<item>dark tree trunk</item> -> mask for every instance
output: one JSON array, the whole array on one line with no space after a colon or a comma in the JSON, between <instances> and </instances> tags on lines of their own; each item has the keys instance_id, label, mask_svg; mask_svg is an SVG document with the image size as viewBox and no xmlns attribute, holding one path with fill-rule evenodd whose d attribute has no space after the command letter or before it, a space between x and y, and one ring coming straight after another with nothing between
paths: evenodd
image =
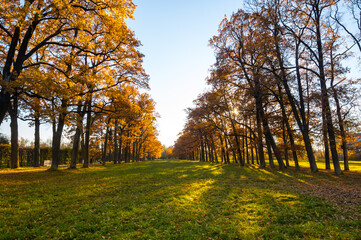
<instances>
[{"instance_id":1,"label":"dark tree trunk","mask_svg":"<svg viewBox=\"0 0 361 240\"><path fill-rule=\"evenodd\" d=\"M127 142L125 142L125 144L123 145L125 145L123 150L123 154L124 162L127 163Z\"/></svg>"},{"instance_id":2,"label":"dark tree trunk","mask_svg":"<svg viewBox=\"0 0 361 240\"><path fill-rule=\"evenodd\" d=\"M288 141L286 131L285 123L285 119L283 117L282 124L282 131L284 146L284 152L286 164L286 168L287 167L291 166L289 165L288 152Z\"/></svg>"},{"instance_id":3,"label":"dark tree trunk","mask_svg":"<svg viewBox=\"0 0 361 240\"><path fill-rule=\"evenodd\" d=\"M332 119L329 102L327 94L327 89L325 79L324 79L322 81L321 79L322 99L322 107L325 108L325 116L327 124L327 131L328 133L330 146L333 164L334 165L335 173L338 175L342 174L338 157L337 149L336 145L336 141ZM324 77L324 75L323 74L323 79Z\"/></svg>"},{"instance_id":4,"label":"dark tree trunk","mask_svg":"<svg viewBox=\"0 0 361 240\"><path fill-rule=\"evenodd\" d=\"M242 142L242 157L244 164L243 165L247 164L246 163L245 148L245 131L243 131Z\"/></svg>"},{"instance_id":5,"label":"dark tree trunk","mask_svg":"<svg viewBox=\"0 0 361 240\"><path fill-rule=\"evenodd\" d=\"M20 72L14 75L11 71L12 68L14 63L15 58L15 54L19 40L21 31L20 26L16 26L14 30L14 32L8 51L2 74L3 80L4 82L9 83L12 81L16 80L14 76L19 76ZM2 90L1 88L0 99L0 125L1 125L6 114L9 110L9 114L12 115L11 111L12 112L14 108L11 103L11 98L10 93L3 88ZM17 99L17 98L16 94L12 97ZM11 166L13 169L13 164L11 161ZM15 143L14 148L16 144ZM18 56L21 57L23 56Z\"/></svg>"},{"instance_id":6,"label":"dark tree trunk","mask_svg":"<svg viewBox=\"0 0 361 240\"><path fill-rule=\"evenodd\" d=\"M341 137L342 143L343 156L344 164L344 169L345 171L349 171L348 152L346 136L346 132L344 127L344 123L343 119L340 104L337 95L337 93L335 93L335 99L337 111L338 120L339 124ZM334 91L336 91L335 89Z\"/></svg>"},{"instance_id":7,"label":"dark tree trunk","mask_svg":"<svg viewBox=\"0 0 361 240\"><path fill-rule=\"evenodd\" d=\"M257 162L259 158L260 163L260 167L263 168L266 166L264 155L263 146L263 136L262 123L261 116L260 112L262 107L262 103L260 106L260 103L256 103L256 107L257 109L256 113L257 127L257 150L258 148L257 160Z\"/></svg>"},{"instance_id":8,"label":"dark tree trunk","mask_svg":"<svg viewBox=\"0 0 361 240\"><path fill-rule=\"evenodd\" d=\"M244 138L245 142L245 155L247 164L250 164L249 153L248 137L248 131L246 127L245 130L245 138L244 136L245 140ZM246 126L248 122L248 121L247 117L246 120Z\"/></svg>"},{"instance_id":9,"label":"dark tree trunk","mask_svg":"<svg viewBox=\"0 0 361 240\"><path fill-rule=\"evenodd\" d=\"M204 145L203 138L201 135L201 153L200 160L201 162L205 162L205 154Z\"/></svg>"},{"instance_id":10,"label":"dark tree trunk","mask_svg":"<svg viewBox=\"0 0 361 240\"><path fill-rule=\"evenodd\" d=\"M287 130L288 136L290 143L296 170L298 171L300 170L297 156L296 147L294 140L293 131L291 127L289 122L289 118L287 116L284 102L283 97L282 89L281 86L278 86L279 90L279 101L281 108L283 120L283 124L285 125ZM284 138L284 139L287 138L287 135L285 135L285 130L283 130ZM285 146L287 141L285 139ZM284 150L287 151L287 149Z\"/></svg>"},{"instance_id":11,"label":"dark tree trunk","mask_svg":"<svg viewBox=\"0 0 361 240\"><path fill-rule=\"evenodd\" d=\"M10 161L10 165L12 169L18 168L19 164L19 160L18 158L19 154L18 137L18 98L16 93L13 97L10 112L11 124L10 122L11 132L11 150Z\"/></svg>"},{"instance_id":12,"label":"dark tree trunk","mask_svg":"<svg viewBox=\"0 0 361 240\"><path fill-rule=\"evenodd\" d=\"M318 59L319 77L321 89L322 101L322 108L325 112L325 118L327 123L327 127L329 140L332 159L336 175L342 174L338 157L336 142L330 107L327 90L326 80L325 76L324 67L323 48L321 34L321 14L322 10L318 8L320 8L319 3L313 5L313 11L315 15L315 20L316 36L318 55Z\"/></svg>"},{"instance_id":13,"label":"dark tree trunk","mask_svg":"<svg viewBox=\"0 0 361 240\"><path fill-rule=\"evenodd\" d=\"M82 129L81 136L81 144L80 142L81 146L81 156L80 154L81 158L80 160L83 164L85 157L85 148L84 133Z\"/></svg>"},{"instance_id":14,"label":"dark tree trunk","mask_svg":"<svg viewBox=\"0 0 361 240\"><path fill-rule=\"evenodd\" d=\"M88 168L89 166L89 148L90 142L89 144L90 138L90 134L92 118L91 109L91 103L92 101L90 97L90 100L87 101L87 118L85 131L84 148L84 155L83 164L83 168Z\"/></svg>"},{"instance_id":15,"label":"dark tree trunk","mask_svg":"<svg viewBox=\"0 0 361 240\"><path fill-rule=\"evenodd\" d=\"M268 152L269 163L271 168L275 168L274 161L273 159L271 146L268 140L266 139L267 152Z\"/></svg>"},{"instance_id":16,"label":"dark tree trunk","mask_svg":"<svg viewBox=\"0 0 361 240\"><path fill-rule=\"evenodd\" d=\"M345 171L349 171L348 153L347 146L346 133L344 125L344 121L343 119L342 112L339 100L337 91L334 85L334 74L335 74L333 57L333 53L331 50L331 75L332 73L331 82L331 86L333 94L333 97L335 101L339 127L340 129L341 138L342 142L343 157L344 163L344 169Z\"/></svg>"},{"instance_id":17,"label":"dark tree trunk","mask_svg":"<svg viewBox=\"0 0 361 240\"><path fill-rule=\"evenodd\" d=\"M64 126L65 122L66 113L64 112L63 112L59 114L58 124L57 125L54 121L53 126L53 134L52 153L52 162L51 169L53 170L57 170L61 160L61 148L60 150L61 144L61 139ZM62 103L62 107L63 111L64 111L66 104L64 100Z\"/></svg>"},{"instance_id":18,"label":"dark tree trunk","mask_svg":"<svg viewBox=\"0 0 361 240\"><path fill-rule=\"evenodd\" d=\"M214 159L215 163L219 163L218 158L217 150L216 147L213 136L211 134L212 147L214 154Z\"/></svg>"},{"instance_id":19,"label":"dark tree trunk","mask_svg":"<svg viewBox=\"0 0 361 240\"><path fill-rule=\"evenodd\" d=\"M127 148L127 159L128 157L127 161L130 162L131 160L131 144L133 143L129 142Z\"/></svg>"},{"instance_id":20,"label":"dark tree trunk","mask_svg":"<svg viewBox=\"0 0 361 240\"><path fill-rule=\"evenodd\" d=\"M77 128L73 138L73 146L71 154L71 158L70 167L71 169L75 169L78 161L79 147L80 144L81 130L78 126Z\"/></svg>"},{"instance_id":21,"label":"dark tree trunk","mask_svg":"<svg viewBox=\"0 0 361 240\"><path fill-rule=\"evenodd\" d=\"M123 152L122 154L123 144L122 137L123 133L121 132L123 132L121 128L119 140L118 156L118 163L120 164L122 160L122 156Z\"/></svg>"},{"instance_id":22,"label":"dark tree trunk","mask_svg":"<svg viewBox=\"0 0 361 240\"><path fill-rule=\"evenodd\" d=\"M102 157L102 163L104 167L106 163L107 144L108 143L109 131L109 126L107 126L105 137L103 152Z\"/></svg>"},{"instance_id":23,"label":"dark tree trunk","mask_svg":"<svg viewBox=\"0 0 361 240\"><path fill-rule=\"evenodd\" d=\"M254 155L255 141L256 141L254 137L253 139L251 136L250 141L251 149L250 147L251 153L251 163L253 164L255 163L254 159ZM254 123L253 125L251 120L250 121L250 126L252 129L252 125L254 128Z\"/></svg>"},{"instance_id":24,"label":"dark tree trunk","mask_svg":"<svg viewBox=\"0 0 361 240\"><path fill-rule=\"evenodd\" d=\"M284 163L282 159L281 155L275 142L271 133L269 126L267 117L263 109L263 105L259 96L256 99L256 101L260 106L256 108L260 108L260 117L262 121L263 125L264 134L266 139L272 148L279 165L280 170L285 168Z\"/></svg>"},{"instance_id":25,"label":"dark tree trunk","mask_svg":"<svg viewBox=\"0 0 361 240\"><path fill-rule=\"evenodd\" d=\"M34 138L35 136L34 143L34 167L39 167L40 165L40 121L39 114L37 111L35 114L35 131Z\"/></svg>"},{"instance_id":26,"label":"dark tree trunk","mask_svg":"<svg viewBox=\"0 0 361 240\"><path fill-rule=\"evenodd\" d=\"M324 151L325 163L325 167L327 170L331 169L330 163L329 146L328 136L327 127L327 123L325 118L325 114L323 110L322 115L322 133L323 137Z\"/></svg>"},{"instance_id":27,"label":"dark tree trunk","mask_svg":"<svg viewBox=\"0 0 361 240\"><path fill-rule=\"evenodd\" d=\"M136 144L135 140L132 144L132 155L131 153L132 157L132 161L135 162L135 156L136 148Z\"/></svg>"},{"instance_id":28,"label":"dark tree trunk","mask_svg":"<svg viewBox=\"0 0 361 240\"><path fill-rule=\"evenodd\" d=\"M231 146L231 149L233 157L233 163L238 164L237 155L237 153L234 146L232 144L230 138L227 139L228 141L229 146Z\"/></svg>"},{"instance_id":29,"label":"dark tree trunk","mask_svg":"<svg viewBox=\"0 0 361 240\"><path fill-rule=\"evenodd\" d=\"M140 161L140 155L139 157L140 149L140 145L139 141L136 141L135 147L136 151L135 154L135 158L137 162Z\"/></svg>"},{"instance_id":30,"label":"dark tree trunk","mask_svg":"<svg viewBox=\"0 0 361 240\"><path fill-rule=\"evenodd\" d=\"M251 163L254 164L255 164L254 157L254 143L252 143L251 147L250 151L251 149Z\"/></svg>"},{"instance_id":31,"label":"dark tree trunk","mask_svg":"<svg viewBox=\"0 0 361 240\"><path fill-rule=\"evenodd\" d=\"M235 141L237 153L239 158L238 157L241 166L244 166L245 164L244 159L242 157L241 145L240 143L238 134L237 134L234 122L232 120L232 126L233 128Z\"/></svg>"},{"instance_id":32,"label":"dark tree trunk","mask_svg":"<svg viewBox=\"0 0 361 240\"><path fill-rule=\"evenodd\" d=\"M205 138L206 142L206 151L208 158L209 162L213 162L213 158L212 157L213 155L211 147L209 143L209 140L206 134Z\"/></svg>"},{"instance_id":33,"label":"dark tree trunk","mask_svg":"<svg viewBox=\"0 0 361 240\"><path fill-rule=\"evenodd\" d=\"M140 155L142 151L143 145L143 143L139 142L138 141L138 145L137 149L138 147L137 154L137 160L140 161L141 161Z\"/></svg>"},{"instance_id":34,"label":"dark tree trunk","mask_svg":"<svg viewBox=\"0 0 361 240\"><path fill-rule=\"evenodd\" d=\"M73 145L71 155L70 169L75 169L78 161L79 150L81 133L81 128L82 130L84 112L81 111L82 105L81 107L81 103L78 104L77 115L77 123L75 133L73 139Z\"/></svg>"},{"instance_id":35,"label":"dark tree trunk","mask_svg":"<svg viewBox=\"0 0 361 240\"><path fill-rule=\"evenodd\" d=\"M229 164L230 164L229 148L227 141L227 138L226 136L224 140L225 140L226 155L226 163Z\"/></svg>"},{"instance_id":36,"label":"dark tree trunk","mask_svg":"<svg viewBox=\"0 0 361 240\"><path fill-rule=\"evenodd\" d=\"M302 134L309 163L310 163L310 168L312 173L318 172L318 170L312 147L311 141L309 135L308 125L301 122L300 115L306 122L306 117L305 112L304 112L300 110L299 113L293 98L293 96L290 90L287 82L283 81L283 84L285 88L288 98L289 102L290 102L293 114L295 117L298 126ZM301 89L301 93L302 95L302 91Z\"/></svg>"},{"instance_id":37,"label":"dark tree trunk","mask_svg":"<svg viewBox=\"0 0 361 240\"><path fill-rule=\"evenodd\" d=\"M117 164L119 160L118 151L118 128L117 124L118 126L118 122L119 121L115 120L114 133L114 164Z\"/></svg>"},{"instance_id":38,"label":"dark tree trunk","mask_svg":"<svg viewBox=\"0 0 361 240\"><path fill-rule=\"evenodd\" d=\"M260 164L258 150L259 149L255 147L254 150L255 148L255 156L256 154L255 158L256 156L256 161L259 166ZM263 150L263 149L262 148L262 150Z\"/></svg>"},{"instance_id":39,"label":"dark tree trunk","mask_svg":"<svg viewBox=\"0 0 361 240\"><path fill-rule=\"evenodd\" d=\"M10 93L8 92L6 92L2 89L0 93L0 125L1 125L4 119L6 114L9 110L11 107L11 101Z\"/></svg>"},{"instance_id":40,"label":"dark tree trunk","mask_svg":"<svg viewBox=\"0 0 361 240\"><path fill-rule=\"evenodd\" d=\"M221 157L222 163L226 163L226 159L224 145L223 140L221 135L219 135L219 138L221 146Z\"/></svg>"},{"instance_id":41,"label":"dark tree trunk","mask_svg":"<svg viewBox=\"0 0 361 240\"><path fill-rule=\"evenodd\" d=\"M207 146L206 142L204 143L205 153L205 162L208 162L209 161L208 157L208 153Z\"/></svg>"},{"instance_id":42,"label":"dark tree trunk","mask_svg":"<svg viewBox=\"0 0 361 240\"><path fill-rule=\"evenodd\" d=\"M295 52L296 72L298 86L298 90L300 98L299 104L301 108L298 108L295 102L294 97L289 87L288 82L286 71L284 65L281 51L278 42L279 27L276 23L274 34L275 41L275 45L278 61L280 66L281 74L280 78L281 78L283 86L285 90L293 113L298 126L302 134L308 159L309 160L311 172L317 172L318 170L315 159L310 138L309 135L309 131L308 126L306 121L306 117L304 105L303 94L301 79L299 61L299 43L296 44Z\"/></svg>"}]
</instances>

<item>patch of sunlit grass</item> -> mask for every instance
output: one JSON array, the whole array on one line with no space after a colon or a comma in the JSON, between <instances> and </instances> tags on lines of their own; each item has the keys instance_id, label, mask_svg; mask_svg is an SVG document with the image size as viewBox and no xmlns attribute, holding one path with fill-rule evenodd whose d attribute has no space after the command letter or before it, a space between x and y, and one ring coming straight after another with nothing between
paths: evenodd
<instances>
[{"instance_id":1,"label":"patch of sunlit grass","mask_svg":"<svg viewBox=\"0 0 361 240\"><path fill-rule=\"evenodd\" d=\"M349 161L349 165L350 171L356 171L361 172L361 161ZM300 167L305 168L310 168L309 163L309 162L305 160L301 160L299 163ZM325 169L325 162L323 161L317 161L316 163L318 168L321 169ZM340 166L343 171L344 169L344 165L343 161L340 161ZM333 164L331 159L331 163L330 165L332 170L334 169ZM291 166L292 165L293 163L291 162Z\"/></svg>"}]
</instances>

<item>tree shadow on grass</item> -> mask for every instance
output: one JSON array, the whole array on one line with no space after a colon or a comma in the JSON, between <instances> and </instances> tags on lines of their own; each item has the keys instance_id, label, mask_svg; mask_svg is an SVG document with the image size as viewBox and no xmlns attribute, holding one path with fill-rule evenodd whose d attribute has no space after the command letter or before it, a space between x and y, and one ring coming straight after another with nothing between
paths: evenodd
<instances>
[{"instance_id":1,"label":"tree shadow on grass","mask_svg":"<svg viewBox=\"0 0 361 240\"><path fill-rule=\"evenodd\" d=\"M24 184L15 185L14 189L5 187L6 197L0 200L1 206L6 206L2 211L7 227L0 230L0 234L6 238L35 238L44 239L55 238L64 239L68 238L95 239L105 238L122 239L254 239L261 238L278 239L312 237L321 238L323 233L336 234L335 238L343 236L351 238L361 230L354 231L356 222L334 222L335 210L330 204L321 199L300 194L297 188L292 187L296 180L291 174L252 167L242 167L185 161L162 161L146 162L84 170L64 170L63 175L56 176L45 173L37 173L23 178ZM343 223L350 224L341 230L336 227ZM35 179L44 178L38 185ZM27 181L33 183L27 185Z\"/></svg>"},{"instance_id":2,"label":"tree shadow on grass","mask_svg":"<svg viewBox=\"0 0 361 240\"><path fill-rule=\"evenodd\" d=\"M283 239L311 237L318 238L338 238L343 237L354 238L360 231L351 233L361 223L334 219L338 211L329 203L319 198L301 194L292 185L297 179L290 175L264 169L248 168L238 168L227 166L207 167L206 171L197 165L197 171L193 173L192 178L198 179L198 189L191 185L188 189L184 187L176 197L179 201L174 201L175 211L181 216L189 217L176 222L178 238L189 237L186 233L191 232L195 238L206 236L213 239L251 239L260 238ZM339 230L337 225L346 225L345 229ZM291 185L290 188L283 188L286 184ZM178 199L188 199L188 202L181 201ZM199 180L205 180L209 177L208 182Z\"/></svg>"}]
</instances>

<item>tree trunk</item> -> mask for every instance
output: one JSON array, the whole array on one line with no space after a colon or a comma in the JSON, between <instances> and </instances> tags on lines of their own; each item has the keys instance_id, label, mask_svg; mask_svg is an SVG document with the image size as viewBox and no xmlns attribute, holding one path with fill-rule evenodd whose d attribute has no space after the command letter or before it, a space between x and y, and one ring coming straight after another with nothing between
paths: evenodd
<instances>
[{"instance_id":1,"label":"tree trunk","mask_svg":"<svg viewBox=\"0 0 361 240\"><path fill-rule=\"evenodd\" d=\"M133 141L132 146L132 161L135 162L135 152L136 150L135 141Z\"/></svg>"},{"instance_id":2,"label":"tree trunk","mask_svg":"<svg viewBox=\"0 0 361 240\"><path fill-rule=\"evenodd\" d=\"M248 132L246 127L245 130L245 138L244 136L245 140L244 138L245 144L245 155L247 164L250 164L249 153L248 137ZM248 120L248 119L247 117L245 121L245 122L247 126Z\"/></svg>"},{"instance_id":3,"label":"tree trunk","mask_svg":"<svg viewBox=\"0 0 361 240\"><path fill-rule=\"evenodd\" d=\"M201 162L205 162L205 154L204 145L203 138L201 135L201 153L200 160Z\"/></svg>"},{"instance_id":4,"label":"tree trunk","mask_svg":"<svg viewBox=\"0 0 361 240\"><path fill-rule=\"evenodd\" d=\"M236 131L235 125L233 121L234 120L231 120L232 124L232 129L233 127L235 141L236 145L237 153L239 157L239 161L241 166L244 166L245 165L244 160L242 157L241 145L239 141L239 137Z\"/></svg>"},{"instance_id":5,"label":"tree trunk","mask_svg":"<svg viewBox=\"0 0 361 240\"><path fill-rule=\"evenodd\" d=\"M254 147L255 153L256 161L259 166L260 164L258 152L258 148L255 147L257 146Z\"/></svg>"},{"instance_id":6,"label":"tree trunk","mask_svg":"<svg viewBox=\"0 0 361 240\"><path fill-rule=\"evenodd\" d=\"M81 103L78 104L77 115L77 119L76 130L73 139L73 145L71 155L70 169L75 169L78 161L79 150L81 133L83 122L84 110L82 113L81 108L82 108Z\"/></svg>"},{"instance_id":7,"label":"tree trunk","mask_svg":"<svg viewBox=\"0 0 361 240\"><path fill-rule=\"evenodd\" d=\"M19 161L18 157L19 153L18 138L18 99L17 94L14 94L10 111L11 123L10 125L11 129L11 146L10 165L12 169L18 168L19 164Z\"/></svg>"},{"instance_id":8,"label":"tree trunk","mask_svg":"<svg viewBox=\"0 0 361 240\"><path fill-rule=\"evenodd\" d=\"M90 98L87 102L87 118L85 131L84 148L84 155L83 164L83 168L88 168L89 166L89 148L90 142L89 144L90 138L90 132L92 119L91 108L91 101L92 103L91 96Z\"/></svg>"},{"instance_id":9,"label":"tree trunk","mask_svg":"<svg viewBox=\"0 0 361 240\"><path fill-rule=\"evenodd\" d=\"M221 135L219 135L219 138L221 146L221 155L222 163L227 163L225 153L224 145L223 140Z\"/></svg>"},{"instance_id":10,"label":"tree trunk","mask_svg":"<svg viewBox=\"0 0 361 240\"><path fill-rule=\"evenodd\" d=\"M333 94L333 98L334 98L336 104L336 108L338 120L340 131L342 143L343 156L344 164L344 169L345 171L349 171L348 152L347 147L346 132L344 126L344 122L342 114L342 112L339 100L337 91L334 86L334 74L335 74L333 58L333 53L331 50L331 75L332 73L331 82L331 86Z\"/></svg>"},{"instance_id":11,"label":"tree trunk","mask_svg":"<svg viewBox=\"0 0 361 240\"><path fill-rule=\"evenodd\" d=\"M322 99L322 106L325 110L325 116L327 124L327 130L329 138L330 147L331 151L332 159L336 175L338 175L342 174L338 157L337 149L336 145L336 141L332 119L329 102L327 94L327 89L325 79L321 80L319 81L321 81Z\"/></svg>"},{"instance_id":12,"label":"tree trunk","mask_svg":"<svg viewBox=\"0 0 361 240\"><path fill-rule=\"evenodd\" d=\"M208 162L209 161L208 156L207 144L205 141L204 145L205 151L205 162Z\"/></svg>"},{"instance_id":13,"label":"tree trunk","mask_svg":"<svg viewBox=\"0 0 361 240\"><path fill-rule=\"evenodd\" d=\"M273 159L271 146L268 140L266 139L267 152L268 152L269 163L271 168L275 168L274 161Z\"/></svg>"},{"instance_id":14,"label":"tree trunk","mask_svg":"<svg viewBox=\"0 0 361 240\"><path fill-rule=\"evenodd\" d=\"M16 80L16 76L20 75L21 68L18 67L16 68L20 70L14 74L14 63L16 50L18 46L21 33L21 28L18 24L14 30L12 37L11 43L10 43L2 73L3 81L7 83ZM15 114L10 112L14 110L14 106L12 106L11 101L11 97L9 92L2 87L0 94L0 125L1 125L5 116L8 111L10 115ZM17 99L16 92L12 99L16 99L16 106L17 104ZM23 58L19 52L17 58ZM14 146L14 150L18 144L16 143ZM11 162L11 168L15 164ZM13 67L13 73L10 71ZM17 127L17 121L15 124ZM14 156L15 158L15 151ZM17 166L17 161L16 164Z\"/></svg>"},{"instance_id":15,"label":"tree trunk","mask_svg":"<svg viewBox=\"0 0 361 240\"><path fill-rule=\"evenodd\" d=\"M324 151L325 163L325 167L327 170L331 169L330 163L329 146L327 127L327 123L325 118L325 114L323 110L322 113L322 133L323 137Z\"/></svg>"},{"instance_id":16,"label":"tree trunk","mask_svg":"<svg viewBox=\"0 0 361 240\"><path fill-rule=\"evenodd\" d=\"M289 167L288 150L288 141L286 133L285 120L283 117L282 122L282 131L284 146L284 152L286 164L286 167Z\"/></svg>"},{"instance_id":17,"label":"tree trunk","mask_svg":"<svg viewBox=\"0 0 361 240\"><path fill-rule=\"evenodd\" d=\"M255 140L255 138L252 138L251 136L250 141L251 149L250 147L251 153L251 163L254 164L255 164L254 157ZM252 129L252 125L254 128L254 123L253 125L251 120L250 121L250 126Z\"/></svg>"},{"instance_id":18,"label":"tree trunk","mask_svg":"<svg viewBox=\"0 0 361 240\"><path fill-rule=\"evenodd\" d=\"M213 136L211 135L212 148L214 153L214 159L215 163L219 163L218 158L217 150L215 144Z\"/></svg>"},{"instance_id":19,"label":"tree trunk","mask_svg":"<svg viewBox=\"0 0 361 240\"><path fill-rule=\"evenodd\" d=\"M81 134L81 144L80 142L81 148L81 155L80 155L81 157L80 162L82 162L83 164L85 157L85 148L84 133L82 129Z\"/></svg>"},{"instance_id":20,"label":"tree trunk","mask_svg":"<svg viewBox=\"0 0 361 240\"><path fill-rule=\"evenodd\" d=\"M316 35L318 55L318 59L319 77L321 89L322 101L322 108L325 113L325 118L327 123L327 127L332 158L336 176L342 174L338 157L336 142L330 107L327 90L325 74L324 69L324 65L323 50L320 25L321 23L321 11L318 4L314 4L313 7L314 7L315 21Z\"/></svg>"},{"instance_id":21,"label":"tree trunk","mask_svg":"<svg viewBox=\"0 0 361 240\"><path fill-rule=\"evenodd\" d=\"M264 155L263 146L263 136L262 123L261 116L260 112L262 107L262 104L256 103L256 107L257 109L256 113L257 127L257 142L258 152L257 159L261 160L260 161L260 167L263 168L266 166Z\"/></svg>"},{"instance_id":22,"label":"tree trunk","mask_svg":"<svg viewBox=\"0 0 361 240\"><path fill-rule=\"evenodd\" d=\"M252 143L251 147L250 151L251 149L251 163L254 164L255 164L254 157L254 143Z\"/></svg>"},{"instance_id":23,"label":"tree trunk","mask_svg":"<svg viewBox=\"0 0 361 240\"><path fill-rule=\"evenodd\" d=\"M263 109L263 105L261 101L261 97L259 95L257 96L256 97L256 104L260 105L256 108L259 108L260 117L262 121L263 125L264 134L266 139L272 148L278 162L280 170L285 168L284 163L278 149L277 145L276 145L270 130L267 117Z\"/></svg>"},{"instance_id":24,"label":"tree trunk","mask_svg":"<svg viewBox=\"0 0 361 240\"><path fill-rule=\"evenodd\" d=\"M122 137L123 133L121 132L123 132L121 128L119 140L118 156L118 163L120 164L122 160L122 156L123 142Z\"/></svg>"},{"instance_id":25,"label":"tree trunk","mask_svg":"<svg viewBox=\"0 0 361 240\"><path fill-rule=\"evenodd\" d=\"M344 127L344 123L341 110L340 104L338 99L336 90L334 90L334 98L336 103L337 113L340 130L341 138L342 142L342 146L344 162L344 169L345 171L349 171L348 153L346 136L346 132Z\"/></svg>"},{"instance_id":26,"label":"tree trunk","mask_svg":"<svg viewBox=\"0 0 361 240\"><path fill-rule=\"evenodd\" d=\"M293 131L291 127L289 122L289 118L287 116L284 102L283 97L282 89L280 85L278 86L279 90L279 101L282 113L283 122L286 127L290 143L296 170L298 171L300 170L297 155L296 148L294 140ZM287 136L284 136L284 140L287 137ZM283 133L285 135L284 130ZM287 151L286 148L285 151ZM286 140L285 143L286 145Z\"/></svg>"},{"instance_id":27,"label":"tree trunk","mask_svg":"<svg viewBox=\"0 0 361 240\"><path fill-rule=\"evenodd\" d=\"M54 124L53 129L53 134L52 153L52 162L51 169L53 170L57 170L61 160L61 148L60 150L61 144L61 140L63 129L65 122L65 114L64 112L59 114L59 118L58 123L56 128L56 123L52 123ZM65 106L65 102L63 102L63 109Z\"/></svg>"},{"instance_id":28,"label":"tree trunk","mask_svg":"<svg viewBox=\"0 0 361 240\"><path fill-rule=\"evenodd\" d=\"M138 143L137 157L137 161L141 161L140 155L141 157L141 152L145 150L141 148L143 148L143 143L139 142Z\"/></svg>"},{"instance_id":29,"label":"tree trunk","mask_svg":"<svg viewBox=\"0 0 361 240\"><path fill-rule=\"evenodd\" d=\"M40 165L40 121L39 114L37 111L35 114L35 131L34 138L35 136L34 143L34 167L39 167Z\"/></svg>"},{"instance_id":30,"label":"tree trunk","mask_svg":"<svg viewBox=\"0 0 361 240\"><path fill-rule=\"evenodd\" d=\"M118 122L116 119L114 125L114 164L117 164L119 160L118 157L118 128L117 124L118 126Z\"/></svg>"},{"instance_id":31,"label":"tree trunk","mask_svg":"<svg viewBox=\"0 0 361 240\"><path fill-rule=\"evenodd\" d=\"M109 127L107 124L107 127L105 137L103 152L102 157L102 163L104 167L106 162L106 157L107 147L108 139Z\"/></svg>"},{"instance_id":32,"label":"tree trunk","mask_svg":"<svg viewBox=\"0 0 361 240\"><path fill-rule=\"evenodd\" d=\"M129 162L131 161L131 144L133 143L129 142L127 148L127 159L128 157L127 162Z\"/></svg>"},{"instance_id":33,"label":"tree trunk","mask_svg":"<svg viewBox=\"0 0 361 240\"><path fill-rule=\"evenodd\" d=\"M274 33L276 51L278 60L280 66L282 83L286 92L291 108L298 126L302 134L308 158L310 165L311 172L317 172L318 170L315 159L309 134L308 124L307 126L305 111L304 106L302 86L301 81L300 69L299 64L299 54L298 52L299 48L299 44L296 44L295 63L296 61L296 73L298 86L298 90L300 98L300 108L297 107L292 93L289 86L286 71L284 65L282 56L279 45L278 36L279 31L278 30L279 26L276 25Z\"/></svg>"},{"instance_id":34,"label":"tree trunk","mask_svg":"<svg viewBox=\"0 0 361 240\"><path fill-rule=\"evenodd\" d=\"M2 124L3 120L4 119L6 114L9 110L11 107L11 100L10 93L5 91L3 88L0 93L0 125Z\"/></svg>"},{"instance_id":35,"label":"tree trunk","mask_svg":"<svg viewBox=\"0 0 361 240\"><path fill-rule=\"evenodd\" d=\"M71 154L71 158L70 167L71 169L75 169L78 161L79 147L80 143L81 131L81 130L77 125L76 130L76 131L73 138L73 146Z\"/></svg>"}]
</instances>

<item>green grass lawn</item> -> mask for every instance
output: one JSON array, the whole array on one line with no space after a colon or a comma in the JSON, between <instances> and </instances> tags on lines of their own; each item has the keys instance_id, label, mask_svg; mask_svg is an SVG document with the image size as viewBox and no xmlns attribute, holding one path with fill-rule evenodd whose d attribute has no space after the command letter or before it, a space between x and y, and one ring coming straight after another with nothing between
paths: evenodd
<instances>
[{"instance_id":1,"label":"green grass lawn","mask_svg":"<svg viewBox=\"0 0 361 240\"><path fill-rule=\"evenodd\" d=\"M63 170L53 172L42 169L35 171L0 171L0 239L301 239L305 238L318 239L361 239L361 174L357 172L350 172L338 177L329 172L322 171L311 175L307 169L297 173L293 170L279 171L254 167L243 168L233 165L219 165L187 161L159 160L113 166L96 166L89 169Z\"/></svg>"},{"instance_id":2,"label":"green grass lawn","mask_svg":"<svg viewBox=\"0 0 361 240\"><path fill-rule=\"evenodd\" d=\"M349 167L351 171L357 171L361 173L361 161L349 160ZM306 159L300 159L299 157L299 165L301 168L305 168L310 169L310 165L308 160ZM325 169L326 168L324 159L320 160L316 160L316 164L319 170ZM340 163L341 170L344 171L344 161L341 159L339 159ZM291 167L295 167L295 164L292 158L289 161L289 163ZM330 164L331 169L333 170L334 168L332 161L332 159L330 159L331 163ZM278 167L278 164L275 158L274 162L276 167ZM269 164L269 160L267 158L266 160L266 164Z\"/></svg>"},{"instance_id":3,"label":"green grass lawn","mask_svg":"<svg viewBox=\"0 0 361 240\"><path fill-rule=\"evenodd\" d=\"M361 172L361 161L354 161L350 160L349 163L349 167L351 171L357 171ZM299 163L300 167L309 168L307 169L311 168L308 166L310 166L309 162L305 160L301 160ZM318 160L320 161L316 161L316 163L319 169L325 169L325 161L323 160ZM344 164L343 160L340 159L340 166L343 172L344 168ZM330 166L333 171L334 167L331 158L331 162ZM294 166L294 162L292 161L290 161L290 165L293 166Z\"/></svg>"}]
</instances>

